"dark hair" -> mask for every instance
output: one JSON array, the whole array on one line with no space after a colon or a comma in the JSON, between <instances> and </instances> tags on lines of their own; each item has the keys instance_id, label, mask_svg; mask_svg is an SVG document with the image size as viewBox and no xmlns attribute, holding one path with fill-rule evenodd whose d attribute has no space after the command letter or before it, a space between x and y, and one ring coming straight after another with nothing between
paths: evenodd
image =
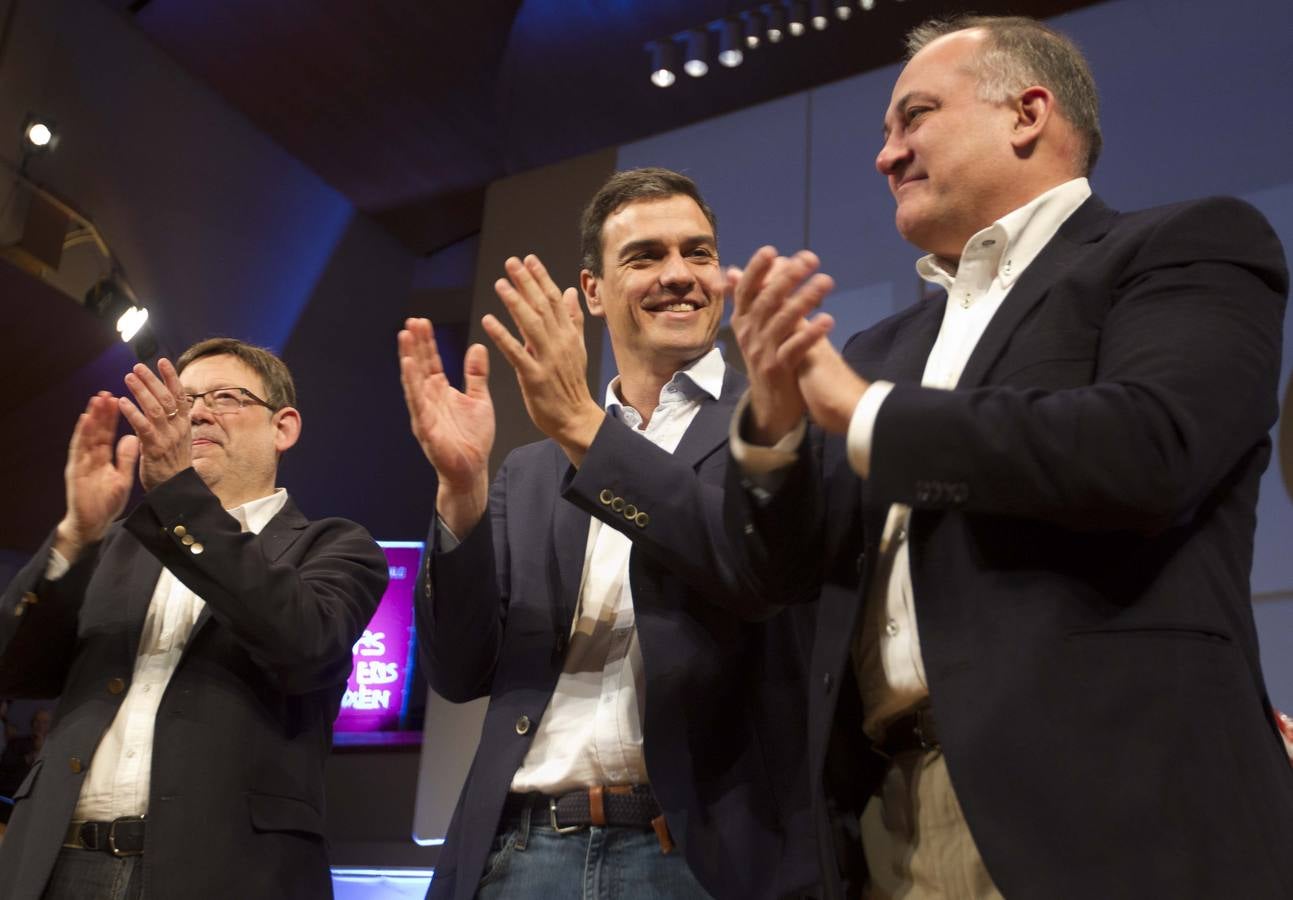
<instances>
[{"instance_id":1,"label":"dark hair","mask_svg":"<svg viewBox=\"0 0 1293 900\"><path fill-rule=\"evenodd\" d=\"M200 358L221 355L232 356L244 363L260 376L267 395L263 398L274 412L288 406L296 406L296 393L293 379L286 365L270 350L228 337L216 337L201 341L191 346L182 353L176 362L176 372L181 372L191 363Z\"/></svg>"},{"instance_id":2,"label":"dark hair","mask_svg":"<svg viewBox=\"0 0 1293 900\"><path fill-rule=\"evenodd\" d=\"M603 250L602 232L605 220L628 203L643 200L666 199L673 196L684 195L695 201L708 221L717 241L717 224L715 215L702 197L694 181L685 175L668 169L649 167L616 172L604 183L585 208L580 219L581 251L581 266L601 278Z\"/></svg>"},{"instance_id":3,"label":"dark hair","mask_svg":"<svg viewBox=\"0 0 1293 900\"><path fill-rule=\"evenodd\" d=\"M1084 174L1090 175L1102 150L1097 89L1086 59L1073 41L1035 19L1015 16L998 17L973 15L962 15L947 19L931 19L911 30L907 36L907 59L938 38L962 30L982 29L988 37L975 61L981 99L991 102L1001 102L1032 84L1041 84L1053 92L1061 113L1074 127L1082 144L1083 157L1075 161Z\"/></svg>"}]
</instances>

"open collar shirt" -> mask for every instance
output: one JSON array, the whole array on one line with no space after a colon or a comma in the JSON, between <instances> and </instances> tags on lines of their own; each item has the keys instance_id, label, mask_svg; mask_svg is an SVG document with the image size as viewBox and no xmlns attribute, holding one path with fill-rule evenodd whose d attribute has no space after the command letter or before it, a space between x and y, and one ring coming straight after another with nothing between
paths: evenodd
<instances>
[{"instance_id":1,"label":"open collar shirt","mask_svg":"<svg viewBox=\"0 0 1293 900\"><path fill-rule=\"evenodd\" d=\"M86 774L74 815L75 820L110 820L124 816L146 815L148 807L156 714L167 686L175 671L205 603L164 567L156 583L146 614L130 683L112 724L101 739ZM226 511L238 521L242 531L258 534L288 501L286 490L279 488L274 493ZM55 550L45 572L50 581L64 575L70 566Z\"/></svg>"},{"instance_id":2,"label":"open collar shirt","mask_svg":"<svg viewBox=\"0 0 1293 900\"><path fill-rule=\"evenodd\" d=\"M564 663L555 689L524 760L513 779L510 790L553 795L588 786L649 783L643 750L643 712L646 687L635 619L629 571L632 544L628 537L593 517L588 534L579 600ZM644 427L641 414L618 399L618 377L606 388L605 405L608 414L669 453L673 453L704 402L720 397L726 367L717 347L677 373L661 390L659 404Z\"/></svg>"}]
</instances>

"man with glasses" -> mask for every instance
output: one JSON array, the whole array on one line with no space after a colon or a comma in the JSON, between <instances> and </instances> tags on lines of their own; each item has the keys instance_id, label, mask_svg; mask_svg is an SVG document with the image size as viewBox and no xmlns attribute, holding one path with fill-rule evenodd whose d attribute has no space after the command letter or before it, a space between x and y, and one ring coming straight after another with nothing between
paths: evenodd
<instances>
[{"instance_id":1,"label":"man with glasses","mask_svg":"<svg viewBox=\"0 0 1293 900\"><path fill-rule=\"evenodd\" d=\"M302 424L290 372L270 351L218 337L188 348L174 365L162 358L156 374L141 364L124 377L133 400L101 392L90 399L73 432L65 475L68 512L0 600L0 695L61 697L46 747L16 795L16 807L0 853L0 895L11 900L110 898L314 898L332 896L323 836L323 770L335 717L351 665L351 648L375 609L388 578L384 557L364 528L343 519L306 520L275 481L279 456L297 442ZM144 493L139 505L120 522L137 464ZM135 433L116 440L118 420L123 416Z\"/></svg>"}]
</instances>

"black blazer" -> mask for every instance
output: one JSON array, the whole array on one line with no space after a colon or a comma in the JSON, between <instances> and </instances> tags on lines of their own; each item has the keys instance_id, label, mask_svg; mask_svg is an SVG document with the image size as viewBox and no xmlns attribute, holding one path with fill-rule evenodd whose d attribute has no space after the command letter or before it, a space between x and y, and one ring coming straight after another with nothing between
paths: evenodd
<instances>
[{"instance_id":1,"label":"black blazer","mask_svg":"<svg viewBox=\"0 0 1293 900\"><path fill-rule=\"evenodd\" d=\"M12 821L0 848L0 895L8 900L36 900L44 888L99 741L114 718L130 684L145 614L163 565L206 602L156 715L144 871L147 896L219 900L331 897L331 878L323 835L323 773L331 742L331 728L351 666L351 647L373 613L388 579L385 557L362 527L340 518L309 522L290 500L258 535L244 533L190 468L146 494L138 507L53 583L43 580L52 536L0 597L0 695L61 696L43 752L18 792ZM180 524L204 549L197 555L174 532Z\"/></svg>"},{"instance_id":2,"label":"black blazer","mask_svg":"<svg viewBox=\"0 0 1293 900\"><path fill-rule=\"evenodd\" d=\"M817 439L772 501L760 506L745 490L729 491L729 530L747 536L744 559L773 597L820 598L810 697L810 756L819 834L855 819L882 770L860 731L861 711L849 651L888 504L911 504L910 558L922 652L946 760L968 823L993 879L1007 897L1293 897L1293 775L1275 734L1259 662L1248 587L1258 482L1270 455L1269 431L1276 420L1281 334L1288 279L1279 242L1265 220L1245 203L1221 198L1120 215L1093 197L1070 218L1015 285L980 340L955 391L921 388L919 379L943 318L944 297L928 300L851 339L844 356L862 376L896 382L875 423L870 479L863 483L848 467L842 438ZM833 894L856 892L861 878L854 838L836 831L835 848L821 862Z\"/></svg>"},{"instance_id":3,"label":"black blazer","mask_svg":"<svg viewBox=\"0 0 1293 900\"><path fill-rule=\"evenodd\" d=\"M490 528L477 526L452 552L429 552L419 588L418 627L424 663L432 688L455 703L490 696L482 737L450 826L428 896L470 898L481 878L509 787L536 730L516 727L520 717L539 723L558 681L581 580L590 514L631 537L630 577L646 682L644 738L647 769L673 836L700 882L718 898L775 897L815 878L804 767L803 671L810 631L789 615L766 624L747 624L719 607L719 598L746 589L734 573L720 514L727 428L744 379L729 368L720 401L704 403L672 456L608 417L577 472L551 440L522 447L509 455L493 484L488 513ZM603 490L647 514L641 527L600 500Z\"/></svg>"}]
</instances>

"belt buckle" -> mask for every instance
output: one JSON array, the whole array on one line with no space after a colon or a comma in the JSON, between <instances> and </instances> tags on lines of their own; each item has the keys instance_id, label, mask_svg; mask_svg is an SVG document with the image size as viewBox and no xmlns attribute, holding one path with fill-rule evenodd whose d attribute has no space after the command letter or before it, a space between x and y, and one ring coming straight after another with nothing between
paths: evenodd
<instances>
[{"instance_id":1,"label":"belt buckle","mask_svg":"<svg viewBox=\"0 0 1293 900\"><path fill-rule=\"evenodd\" d=\"M142 855L144 849L134 850L121 850L117 847L116 840L116 829L118 825L123 822L140 822L144 821L144 816L127 816L118 818L109 823L108 836L108 849L112 856L117 857L125 857Z\"/></svg>"},{"instance_id":2,"label":"belt buckle","mask_svg":"<svg viewBox=\"0 0 1293 900\"><path fill-rule=\"evenodd\" d=\"M548 800L548 805L550 816L550 824L554 831L561 834L567 834L576 832L581 830L588 826L581 825L561 826L558 824L556 807L557 805L557 798L551 796Z\"/></svg>"}]
</instances>

